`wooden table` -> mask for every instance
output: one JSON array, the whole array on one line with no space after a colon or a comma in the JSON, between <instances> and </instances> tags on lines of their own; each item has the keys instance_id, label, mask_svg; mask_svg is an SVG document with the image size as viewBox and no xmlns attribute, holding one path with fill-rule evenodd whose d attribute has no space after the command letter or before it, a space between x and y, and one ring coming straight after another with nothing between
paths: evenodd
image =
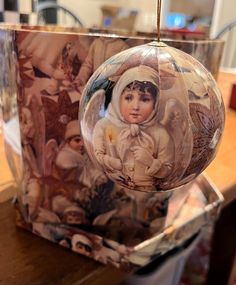
<instances>
[{"instance_id":1,"label":"wooden table","mask_svg":"<svg viewBox=\"0 0 236 285\"><path fill-rule=\"evenodd\" d=\"M8 199L13 196L13 191L12 186L13 182L13 178L11 173L6 159L5 158L5 152L3 142L3 136L1 130L1 121L0 124L0 203L7 200Z\"/></svg>"},{"instance_id":2,"label":"wooden table","mask_svg":"<svg viewBox=\"0 0 236 285\"><path fill-rule=\"evenodd\" d=\"M0 205L0 284L3 285L107 285L116 284L127 276L127 273L109 266L105 266L86 257L74 253L65 248L36 236L31 233L19 228L15 226L13 206L9 202L5 202Z\"/></svg>"},{"instance_id":3,"label":"wooden table","mask_svg":"<svg viewBox=\"0 0 236 285\"><path fill-rule=\"evenodd\" d=\"M214 284L227 285L231 285L234 283L228 283L231 270L231 268L236 268L236 256L235 258L236 250L236 225L235 221L236 213L236 111L228 108L230 96L231 94L232 84L236 84L236 74L225 73L221 72L218 78L218 83L222 93L226 109L226 118L224 134L219 150L215 159L206 170L206 173L219 189L225 198L224 207L214 229L214 233L212 243L212 250L210 258L210 268L207 283L209 285ZM236 279L236 274L232 269L231 278Z\"/></svg>"},{"instance_id":4,"label":"wooden table","mask_svg":"<svg viewBox=\"0 0 236 285\"><path fill-rule=\"evenodd\" d=\"M233 201L236 197L236 111L228 108L232 85L234 82L236 85L236 74L232 74L220 72L218 79L218 83L225 103L226 111L226 115L225 128L222 141L220 145L219 150L215 159L206 170L206 173L215 184L224 196L225 200L224 206L225 205Z\"/></svg>"},{"instance_id":5,"label":"wooden table","mask_svg":"<svg viewBox=\"0 0 236 285\"><path fill-rule=\"evenodd\" d=\"M9 201L1 204L0 209L0 285L86 285L113 285L118 283L127 276L128 273L122 272L112 267L102 265L88 258L73 253L68 250L36 236L15 227L14 218L14 211L12 206ZM219 152L216 158L206 171L207 174L217 186L223 194L225 198L225 205L235 199L236 187L236 176L235 172L236 166L236 134L235 130L236 126L236 111L226 109L226 123L224 135ZM227 106L228 104L231 84L236 81L236 75L221 73L219 76L219 83Z\"/></svg>"}]
</instances>

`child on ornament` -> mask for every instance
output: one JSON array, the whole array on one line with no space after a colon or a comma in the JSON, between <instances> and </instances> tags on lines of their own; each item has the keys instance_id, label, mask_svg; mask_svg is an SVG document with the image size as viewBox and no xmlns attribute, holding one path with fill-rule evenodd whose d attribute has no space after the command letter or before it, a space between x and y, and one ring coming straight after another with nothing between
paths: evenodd
<instances>
[{"instance_id":1,"label":"child on ornament","mask_svg":"<svg viewBox=\"0 0 236 285\"><path fill-rule=\"evenodd\" d=\"M159 123L157 119L159 100L159 92L158 88L159 74L152 68L144 65L140 65L129 69L123 73L117 82L113 90L111 102L109 104L106 116L96 123L93 134L93 143L94 153L97 160L111 178L137 190L147 190L157 184L155 180L167 177L172 171L174 160L174 145L171 137L164 127Z\"/></svg>"}]
</instances>

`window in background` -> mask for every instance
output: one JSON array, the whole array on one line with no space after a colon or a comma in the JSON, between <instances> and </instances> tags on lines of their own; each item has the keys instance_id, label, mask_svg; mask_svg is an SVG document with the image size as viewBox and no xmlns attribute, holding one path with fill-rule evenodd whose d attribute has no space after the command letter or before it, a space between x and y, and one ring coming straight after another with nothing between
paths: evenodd
<instances>
[{"instance_id":1,"label":"window in background","mask_svg":"<svg viewBox=\"0 0 236 285\"><path fill-rule=\"evenodd\" d=\"M184 28L186 24L186 16L185 14L177 13L171 12L173 13L169 13L166 17L166 23L165 23L167 28L171 29L176 28Z\"/></svg>"}]
</instances>

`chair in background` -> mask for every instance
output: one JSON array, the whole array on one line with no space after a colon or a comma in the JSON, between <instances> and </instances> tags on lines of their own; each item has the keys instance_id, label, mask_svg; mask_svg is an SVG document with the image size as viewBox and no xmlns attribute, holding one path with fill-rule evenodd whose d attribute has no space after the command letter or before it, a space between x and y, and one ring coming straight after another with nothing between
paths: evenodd
<instances>
[{"instance_id":1,"label":"chair in background","mask_svg":"<svg viewBox=\"0 0 236 285\"><path fill-rule=\"evenodd\" d=\"M224 26L217 34L215 37L215 39L222 39L225 41L225 45L224 50L222 61L222 66L228 68L236 68L236 53L235 49L236 41L236 20L233 20L233 21Z\"/></svg>"},{"instance_id":2,"label":"chair in background","mask_svg":"<svg viewBox=\"0 0 236 285\"><path fill-rule=\"evenodd\" d=\"M229 32L235 27L236 27L236 20L233 21L229 23L220 30L216 36L215 39L219 39L223 37L223 35L224 35Z\"/></svg>"},{"instance_id":3,"label":"chair in background","mask_svg":"<svg viewBox=\"0 0 236 285\"><path fill-rule=\"evenodd\" d=\"M65 7L61 5L59 5L54 2L50 1L47 1L42 3L38 3L37 8L36 6L37 18L37 22L39 25L50 24L54 24L61 25L69 27L83 27L83 25L80 19L75 14Z\"/></svg>"}]
</instances>

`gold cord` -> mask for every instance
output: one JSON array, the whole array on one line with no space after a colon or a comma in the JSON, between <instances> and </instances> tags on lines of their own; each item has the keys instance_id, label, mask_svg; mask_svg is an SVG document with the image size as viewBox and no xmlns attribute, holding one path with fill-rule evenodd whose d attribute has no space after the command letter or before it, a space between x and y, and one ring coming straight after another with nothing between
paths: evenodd
<instances>
[{"instance_id":1,"label":"gold cord","mask_svg":"<svg viewBox=\"0 0 236 285\"><path fill-rule=\"evenodd\" d=\"M161 0L157 0L157 41L160 42L160 26L161 10Z\"/></svg>"}]
</instances>

